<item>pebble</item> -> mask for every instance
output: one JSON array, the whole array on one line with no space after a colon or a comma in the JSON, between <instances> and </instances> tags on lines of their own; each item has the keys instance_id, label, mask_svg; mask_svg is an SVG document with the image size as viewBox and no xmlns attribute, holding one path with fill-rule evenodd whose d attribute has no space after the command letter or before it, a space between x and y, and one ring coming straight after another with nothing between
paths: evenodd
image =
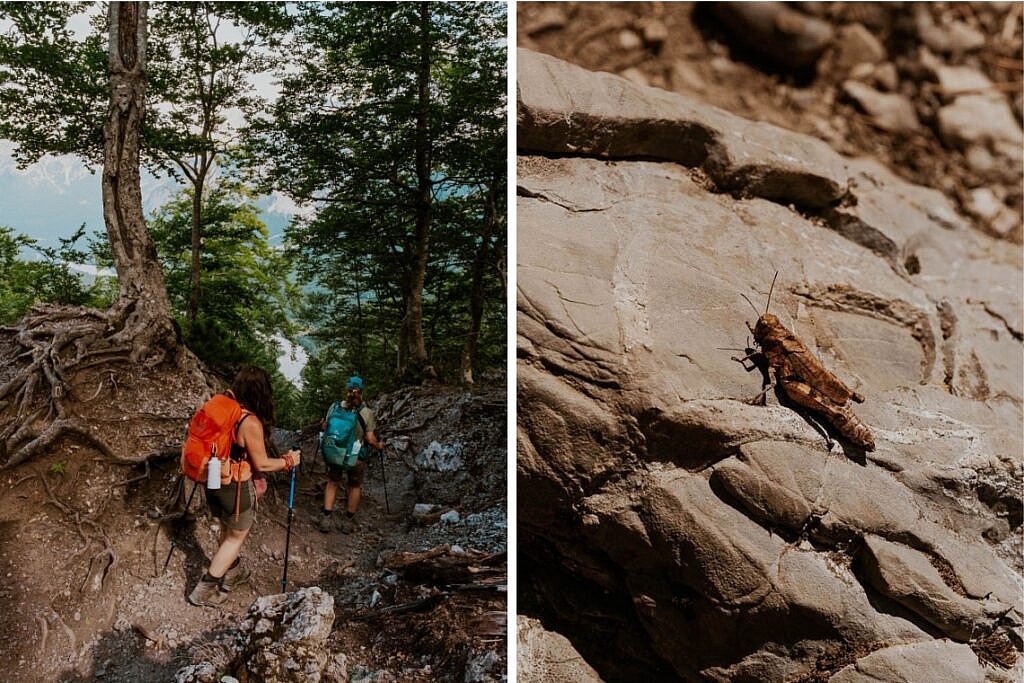
<instances>
[{"instance_id":1,"label":"pebble","mask_svg":"<svg viewBox=\"0 0 1024 683\"><path fill-rule=\"evenodd\" d=\"M455 510L451 510L446 512L440 516L440 521L447 523L457 523L460 519L459 513Z\"/></svg>"},{"instance_id":2,"label":"pebble","mask_svg":"<svg viewBox=\"0 0 1024 683\"><path fill-rule=\"evenodd\" d=\"M887 57L885 49L877 38L861 24L851 24L840 29L838 37L838 67L848 69L860 63L875 64L882 61Z\"/></svg>"},{"instance_id":3,"label":"pebble","mask_svg":"<svg viewBox=\"0 0 1024 683\"><path fill-rule=\"evenodd\" d=\"M993 191L986 187L974 189L970 193L970 207L971 211L980 217L989 220L995 217L1002 210L1003 206L1002 202L998 199Z\"/></svg>"},{"instance_id":4,"label":"pebble","mask_svg":"<svg viewBox=\"0 0 1024 683\"><path fill-rule=\"evenodd\" d=\"M635 49L640 47L642 43L640 36L630 30L624 30L619 33L618 39L620 46L624 49L630 50Z\"/></svg>"},{"instance_id":5,"label":"pebble","mask_svg":"<svg viewBox=\"0 0 1024 683\"><path fill-rule=\"evenodd\" d=\"M79 611L75 611L73 615L73 620L77 622L81 620L81 612Z\"/></svg>"},{"instance_id":6,"label":"pebble","mask_svg":"<svg viewBox=\"0 0 1024 683\"><path fill-rule=\"evenodd\" d=\"M887 130L898 131L913 131L919 129L920 125L913 106L909 99L901 95L882 93L862 83L850 79L842 83L843 91L854 100L869 114L876 125Z\"/></svg>"}]
</instances>

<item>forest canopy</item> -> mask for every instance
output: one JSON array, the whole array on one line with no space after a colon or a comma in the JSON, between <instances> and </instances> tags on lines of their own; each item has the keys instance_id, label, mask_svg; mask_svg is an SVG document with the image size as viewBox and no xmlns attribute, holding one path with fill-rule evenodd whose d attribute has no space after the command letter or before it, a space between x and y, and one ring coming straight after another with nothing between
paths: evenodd
<instances>
[{"instance_id":1,"label":"forest canopy","mask_svg":"<svg viewBox=\"0 0 1024 683\"><path fill-rule=\"evenodd\" d=\"M159 261L166 305L185 343L214 374L227 378L244 363L273 368L283 339L303 345L309 355L299 391L276 373L282 425L315 420L350 373L367 377L370 394L430 378L469 384L505 367L506 207L506 9L503 3L184 3L148 2L144 113L139 130L139 163L144 171L178 188L168 202L147 214L144 221ZM105 161L105 132L111 110L108 17L89 3L0 4L0 136L12 142L15 161L24 168L50 155L73 155L92 168ZM37 301L103 308L126 296L121 247L95 232L82 247L83 230L68 225L60 249L42 250L13 225L0 231L0 316L10 325ZM261 197L284 197L300 208L275 245L261 214ZM82 280L71 266L83 263L120 274L121 282L99 275Z\"/></svg>"}]
</instances>

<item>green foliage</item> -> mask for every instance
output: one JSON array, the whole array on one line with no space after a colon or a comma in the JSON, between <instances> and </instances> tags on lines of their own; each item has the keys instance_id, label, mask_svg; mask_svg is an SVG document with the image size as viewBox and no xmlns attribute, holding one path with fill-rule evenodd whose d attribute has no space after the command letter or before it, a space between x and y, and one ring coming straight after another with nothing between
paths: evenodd
<instances>
[{"instance_id":1,"label":"green foliage","mask_svg":"<svg viewBox=\"0 0 1024 683\"><path fill-rule=\"evenodd\" d=\"M63 475L66 471L67 467L67 463L63 461L54 463L49 467L48 471L52 474L56 474Z\"/></svg>"},{"instance_id":2,"label":"green foliage","mask_svg":"<svg viewBox=\"0 0 1024 683\"><path fill-rule=\"evenodd\" d=\"M147 99L149 107L141 138L143 161L152 171L177 173L190 157L214 150L213 133L225 123L224 111L235 108L248 112L262 104L253 94L252 75L272 67L267 51L290 26L284 2L223 3L207 2L159 2L150 7L147 55ZM75 154L91 165L103 163L103 127L110 98L108 71L106 11L97 3L42 3L0 2L0 18L11 25L0 37L0 137L15 142L15 157L22 168L49 154ZM87 19L90 31L82 38L69 28L70 21ZM223 37L230 26L242 37L234 42Z\"/></svg>"},{"instance_id":3,"label":"green foliage","mask_svg":"<svg viewBox=\"0 0 1024 683\"><path fill-rule=\"evenodd\" d=\"M260 220L250 192L240 185L223 181L208 191L203 205L204 237L202 256L202 296L195 322L189 325L185 316L190 290L191 241L188 226L191 220L192 195L190 190L184 190L154 214L148 223L163 264L172 311L182 328L184 340L195 353L216 371L230 377L239 365L252 364L273 369L279 349L273 335L295 336L295 325L289 320L288 308L296 303L300 291L290 280L291 267L290 256L268 246L266 226Z\"/></svg>"},{"instance_id":4,"label":"green foliage","mask_svg":"<svg viewBox=\"0 0 1024 683\"><path fill-rule=\"evenodd\" d=\"M59 239L59 248L41 247L37 241L14 232L11 228L0 226L0 324L12 324L26 313L33 304L40 302L108 308L117 297L116 278L100 276L88 278L72 270L70 265L86 263L92 260L91 253L75 246L84 235L84 226L80 227L71 237ZM33 250L42 257L42 261L26 261L19 257L25 249Z\"/></svg>"},{"instance_id":5,"label":"green foliage","mask_svg":"<svg viewBox=\"0 0 1024 683\"><path fill-rule=\"evenodd\" d=\"M103 17L96 16L91 34L86 39L78 39L67 25L71 18L88 10L93 3L39 3L1 2L0 20L7 20L12 26L0 35L0 137L15 141L15 158L21 168L38 160L45 154L77 154L88 163L102 163L103 145L103 122L110 95L107 74L106 36L103 32Z\"/></svg>"},{"instance_id":6,"label":"green foliage","mask_svg":"<svg viewBox=\"0 0 1024 683\"><path fill-rule=\"evenodd\" d=\"M400 383L396 370L407 299L417 268L418 231L417 208L422 209L423 191L416 168L421 153L429 167L429 209L433 236L427 250L422 323L431 360L444 379L455 380L468 325L469 266L479 243L483 198L496 173L505 176L505 5L498 3L430 3L425 43L419 3L301 3L296 42L298 71L285 74L273 114L250 128L250 154L264 170L264 184L319 209L311 218L294 221L287 234L298 258L298 273L311 291L300 317L311 329L316 349L310 368L320 364L358 372L383 391ZM496 268L489 267L485 275L486 314L479 362L502 368L505 362L504 300ZM430 56L429 106L422 112L420 61L425 48ZM492 239L490 265L504 252L503 236ZM425 128L416 126L418 114L425 114ZM304 384L317 392L312 376Z\"/></svg>"},{"instance_id":7,"label":"green foliage","mask_svg":"<svg viewBox=\"0 0 1024 683\"><path fill-rule=\"evenodd\" d=\"M151 166L180 177L182 173L190 181L202 180L215 157L228 154L232 130L227 113L234 111L247 115L264 108L266 104L256 93L253 84L254 75L273 69L280 38L290 26L284 3L156 2L150 14L147 74L150 100L159 105L150 108L144 133L143 146Z\"/></svg>"}]
</instances>

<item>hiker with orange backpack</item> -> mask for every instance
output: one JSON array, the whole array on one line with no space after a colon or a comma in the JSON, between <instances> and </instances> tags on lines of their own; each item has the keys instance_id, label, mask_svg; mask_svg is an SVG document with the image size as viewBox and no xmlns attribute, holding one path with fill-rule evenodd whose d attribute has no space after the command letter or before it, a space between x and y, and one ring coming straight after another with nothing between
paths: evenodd
<instances>
[{"instance_id":1,"label":"hiker with orange backpack","mask_svg":"<svg viewBox=\"0 0 1024 683\"><path fill-rule=\"evenodd\" d=\"M215 396L205 403L192 419L182 456L184 474L198 483L207 483L206 497L210 510L222 525L219 545L204 575L188 597L190 603L201 606L217 606L226 601L231 588L249 580L251 572L240 564L239 552L253 524L257 497L267 488L260 476L264 473L290 470L300 463L300 452L294 448L279 458L268 457L268 438L275 421L270 375L262 369L249 367L241 369L233 380L231 389Z\"/></svg>"},{"instance_id":2,"label":"hiker with orange backpack","mask_svg":"<svg viewBox=\"0 0 1024 683\"><path fill-rule=\"evenodd\" d=\"M322 432L320 450L327 466L327 481L323 507L317 525L320 532L327 533L331 530L334 501L343 476L347 476L346 512L344 518L338 520L338 528L347 535L356 529L355 514L359 507L366 468L366 461L372 452L371 447L380 451L384 447L375 434L376 420L373 412L363 401L363 380L356 375L347 381L345 401L333 403L320 425Z\"/></svg>"}]
</instances>

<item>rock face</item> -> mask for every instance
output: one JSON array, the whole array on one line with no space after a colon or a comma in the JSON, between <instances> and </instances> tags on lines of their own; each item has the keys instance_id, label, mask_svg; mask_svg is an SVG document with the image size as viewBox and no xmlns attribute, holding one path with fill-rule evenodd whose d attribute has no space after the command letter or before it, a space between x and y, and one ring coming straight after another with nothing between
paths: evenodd
<instances>
[{"instance_id":1,"label":"rock face","mask_svg":"<svg viewBox=\"0 0 1024 683\"><path fill-rule=\"evenodd\" d=\"M579 654L565 637L547 630L535 619L519 616L518 621L517 647L518 679L519 683L601 683L602 679Z\"/></svg>"},{"instance_id":2,"label":"rock face","mask_svg":"<svg viewBox=\"0 0 1024 683\"><path fill-rule=\"evenodd\" d=\"M252 604L235 637L219 644L216 656L207 661L192 664L179 670L176 676L177 683L211 683L219 680L217 673L229 672L239 679L253 683L294 683L307 682L342 683L348 680L345 656L328 652L326 642L334 623L334 599L318 587L309 587L290 593L260 597Z\"/></svg>"},{"instance_id":3,"label":"rock face","mask_svg":"<svg viewBox=\"0 0 1024 683\"><path fill-rule=\"evenodd\" d=\"M733 116L706 105L520 49L518 65L518 496L521 609L544 614L606 680L667 679L739 681L826 680L1013 680L1021 675L1022 407L1022 267L1020 251L972 230L940 192L908 184L872 160L843 158L818 140ZM770 373L762 364L755 373L734 360L749 343L747 326L764 310L774 272L779 271L770 309L848 386L867 397L855 412L872 429L877 449L867 454L841 437L777 390L752 403Z\"/></svg>"}]
</instances>

